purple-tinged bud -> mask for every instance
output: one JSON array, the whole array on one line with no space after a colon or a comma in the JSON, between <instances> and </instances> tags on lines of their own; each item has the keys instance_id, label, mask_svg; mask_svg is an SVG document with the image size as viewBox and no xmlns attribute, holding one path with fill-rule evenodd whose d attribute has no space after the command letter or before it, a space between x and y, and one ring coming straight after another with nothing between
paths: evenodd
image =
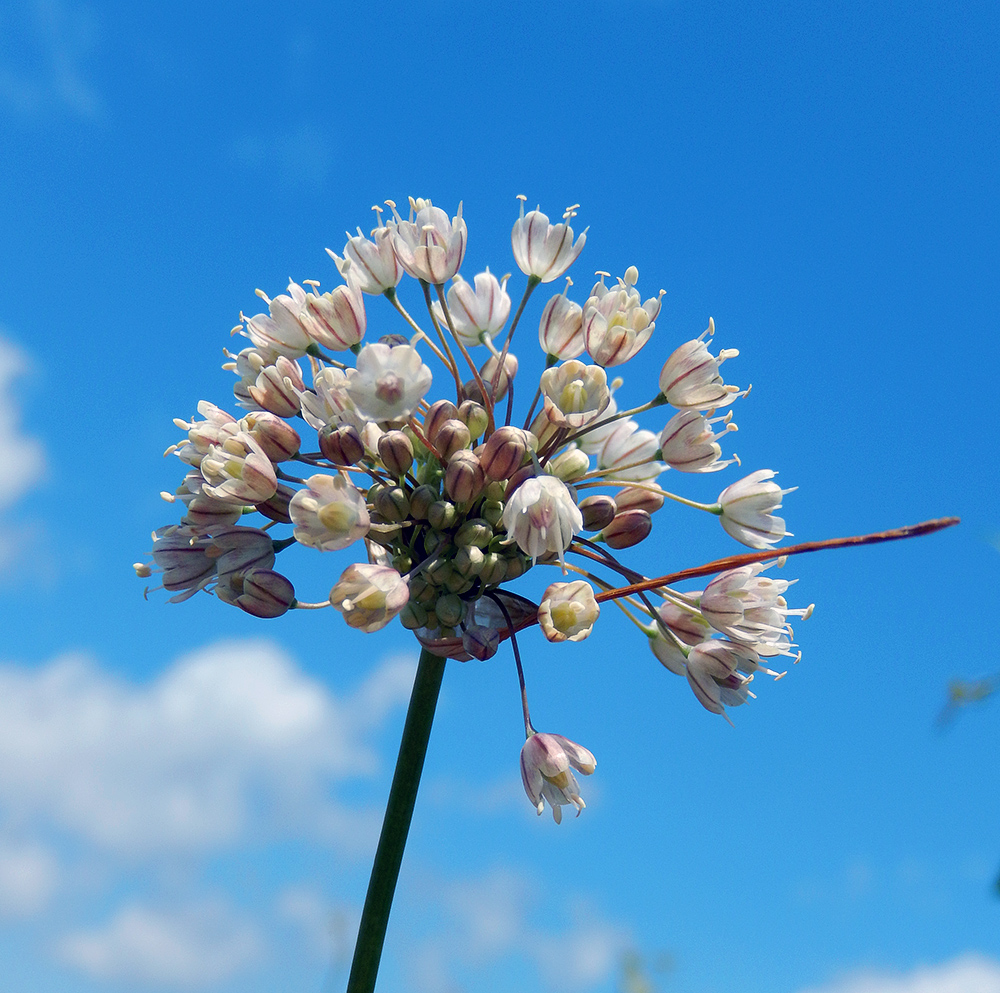
<instances>
[{"instance_id":1,"label":"purple-tinged bud","mask_svg":"<svg viewBox=\"0 0 1000 993\"><path fill-rule=\"evenodd\" d=\"M520 468L527 450L527 441L524 431L516 427L504 426L493 432L483 447L481 461L485 474L490 480L497 481L509 479L516 470Z\"/></svg>"},{"instance_id":2,"label":"purple-tinged bud","mask_svg":"<svg viewBox=\"0 0 1000 993\"><path fill-rule=\"evenodd\" d=\"M387 345L391 348L400 345L409 345L410 341L407 336L399 333L389 333L381 336L378 340L379 343Z\"/></svg>"},{"instance_id":3,"label":"purple-tinged bud","mask_svg":"<svg viewBox=\"0 0 1000 993\"><path fill-rule=\"evenodd\" d=\"M293 585L287 578L275 571L267 569L252 569L243 576L242 585L243 593L235 598L235 604L246 612L258 617L269 618L280 616L288 611L296 602Z\"/></svg>"},{"instance_id":4,"label":"purple-tinged bud","mask_svg":"<svg viewBox=\"0 0 1000 993\"><path fill-rule=\"evenodd\" d=\"M664 497L657 493L637 487L629 487L619 492L615 499L619 510L633 509L644 510L651 515L663 507Z\"/></svg>"},{"instance_id":5,"label":"purple-tinged bud","mask_svg":"<svg viewBox=\"0 0 1000 993\"><path fill-rule=\"evenodd\" d=\"M458 408L449 400L439 400L432 404L424 418L423 429L425 436L433 445L438 431L446 421L458 418Z\"/></svg>"},{"instance_id":6,"label":"purple-tinged bud","mask_svg":"<svg viewBox=\"0 0 1000 993\"><path fill-rule=\"evenodd\" d=\"M471 433L465 423L457 418L453 418L443 422L431 440L444 459L449 460L457 453L468 448L471 440Z\"/></svg>"},{"instance_id":7,"label":"purple-tinged bud","mask_svg":"<svg viewBox=\"0 0 1000 993\"><path fill-rule=\"evenodd\" d=\"M611 548L618 550L634 546L646 538L652 530L652 522L649 513L643 510L628 510L618 513L613 521L604 528L600 536Z\"/></svg>"},{"instance_id":8,"label":"purple-tinged bud","mask_svg":"<svg viewBox=\"0 0 1000 993\"><path fill-rule=\"evenodd\" d=\"M526 481L538 475L538 471L533 463L523 467L512 474L507 483L505 494L505 502L509 500L516 490Z\"/></svg>"},{"instance_id":9,"label":"purple-tinged bud","mask_svg":"<svg viewBox=\"0 0 1000 993\"><path fill-rule=\"evenodd\" d=\"M485 408L480 404L471 400L465 400L458 409L458 416L469 428L472 438L479 438L485 431L489 422Z\"/></svg>"},{"instance_id":10,"label":"purple-tinged bud","mask_svg":"<svg viewBox=\"0 0 1000 993\"><path fill-rule=\"evenodd\" d=\"M618 511L616 502L612 497L605 495L595 495L584 499L578 505L583 517L583 530L590 531L598 531L606 527L611 523Z\"/></svg>"},{"instance_id":11,"label":"purple-tinged bud","mask_svg":"<svg viewBox=\"0 0 1000 993\"><path fill-rule=\"evenodd\" d=\"M336 465L355 465L365 454L364 446L359 433L353 426L331 424L321 429L318 435L320 450L324 457Z\"/></svg>"},{"instance_id":12,"label":"purple-tinged bud","mask_svg":"<svg viewBox=\"0 0 1000 993\"><path fill-rule=\"evenodd\" d=\"M403 431L391 430L381 436L377 444L379 456L386 470L398 478L406 474L412 465L414 458L412 445L409 438Z\"/></svg>"},{"instance_id":13,"label":"purple-tinged bud","mask_svg":"<svg viewBox=\"0 0 1000 993\"><path fill-rule=\"evenodd\" d=\"M518 368L518 362L514 354L508 353L504 361L504 369L500 373L496 386L494 399L498 401L504 399L510 386L511 381L516 375ZM492 383L500 367L497 356L491 356L483 365L480 372L480 376L488 391L493 391ZM465 392L468 397L478 403L482 403L483 399L477 383L474 379L464 385Z\"/></svg>"},{"instance_id":14,"label":"purple-tinged bud","mask_svg":"<svg viewBox=\"0 0 1000 993\"><path fill-rule=\"evenodd\" d=\"M257 440L265 454L274 463L286 461L297 454L301 445L301 437L281 416L265 411L250 414L244 419L250 428L251 435Z\"/></svg>"},{"instance_id":15,"label":"purple-tinged bud","mask_svg":"<svg viewBox=\"0 0 1000 993\"><path fill-rule=\"evenodd\" d=\"M445 475L445 488L451 499L458 503L467 503L477 498L484 488L485 478L481 464L475 455L470 451L458 451L452 458L447 467Z\"/></svg>"},{"instance_id":16,"label":"purple-tinged bud","mask_svg":"<svg viewBox=\"0 0 1000 993\"><path fill-rule=\"evenodd\" d=\"M289 504L296 491L291 487L279 482L276 492L270 499L255 506L258 512L272 520L279 523L292 523L289 511Z\"/></svg>"}]
</instances>

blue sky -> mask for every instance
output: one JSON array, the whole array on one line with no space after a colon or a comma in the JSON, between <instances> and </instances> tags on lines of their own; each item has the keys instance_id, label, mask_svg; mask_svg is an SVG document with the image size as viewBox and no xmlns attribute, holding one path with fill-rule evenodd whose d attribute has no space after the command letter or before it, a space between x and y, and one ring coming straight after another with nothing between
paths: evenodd
<instances>
[{"instance_id":1,"label":"blue sky","mask_svg":"<svg viewBox=\"0 0 1000 993\"><path fill-rule=\"evenodd\" d=\"M5 6L0 27L0 595L0 974L23 991L341 989L416 657L411 637L397 625L365 637L322 610L260 622L202 595L181 606L143 595L130 567L173 513L157 496L180 480L179 466L160 457L202 397L234 409L221 349L257 286L274 296L292 278L338 282L324 248L342 250L344 229L369 228L371 204L426 195L452 213L461 199L471 235L464 272L515 270L508 240L521 192L553 216L577 202L588 245L572 271L580 300L594 271L638 266L643 291L667 290L647 358L624 366L623 397L645 399L665 356L715 318L719 346L740 348L726 379L754 389L735 405L743 467L780 469L788 525L799 540L866 532L956 513L962 527L921 540L791 561L794 602L818 607L797 630L804 661L725 724L659 665L624 619L608 609L586 643L551 647L535 629L522 642L536 725L583 742L599 759L580 819L536 818L519 785L520 720L515 672L506 649L488 663L449 664L388 943L381 988L421 993L618 990L628 954L668 993L935 993L1000 989L999 902L990 892L1000 861L996 701L935 729L948 678L1000 669L989 624L1000 615L997 484L999 13L994 3L688 3L493 5L486 14L460 4L136 5L40 0ZM669 507L631 560L652 576L739 550L712 522ZM350 558L302 551L293 558L296 586L320 600ZM711 501L737 474L682 479L686 496ZM398 330L375 300L368 333ZM530 367L535 338L526 332L519 353Z\"/></svg>"}]
</instances>

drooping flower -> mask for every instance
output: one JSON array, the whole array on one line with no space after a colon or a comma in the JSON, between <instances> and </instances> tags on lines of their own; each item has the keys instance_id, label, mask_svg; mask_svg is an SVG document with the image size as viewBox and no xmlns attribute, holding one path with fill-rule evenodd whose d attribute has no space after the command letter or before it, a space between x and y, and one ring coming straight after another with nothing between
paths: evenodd
<instances>
[{"instance_id":1,"label":"drooping flower","mask_svg":"<svg viewBox=\"0 0 1000 993\"><path fill-rule=\"evenodd\" d=\"M561 562L575 534L582 529L582 515L565 483L553 476L542 475L529 478L519 486L506 504L503 513L503 523L511 539L515 541L520 549L534 561L547 552L555 553Z\"/></svg>"},{"instance_id":2,"label":"drooping flower","mask_svg":"<svg viewBox=\"0 0 1000 993\"><path fill-rule=\"evenodd\" d=\"M293 532L295 539L301 544L324 551L344 548L365 535L370 528L370 519L364 496L342 475L315 474L306 479L306 488L296 491L289 504L289 515L296 526Z\"/></svg>"},{"instance_id":3,"label":"drooping flower","mask_svg":"<svg viewBox=\"0 0 1000 993\"><path fill-rule=\"evenodd\" d=\"M586 230L573 242L573 231L568 222L576 215L577 204L567 208L563 215L563 223L551 224L548 217L537 208L524 215L525 196L519 195L520 205L520 216L513 226L511 238L514 257L521 271L527 275L535 277L542 283L550 282L562 276L580 254L586 241Z\"/></svg>"},{"instance_id":4,"label":"drooping flower","mask_svg":"<svg viewBox=\"0 0 1000 993\"><path fill-rule=\"evenodd\" d=\"M582 746L561 735L536 732L528 737L521 751L520 764L523 784L528 797L540 816L544 808L544 800L550 804L556 824L561 823L561 805L572 805L576 808L578 817L586 805L579 793L579 784L571 768L586 776L592 774L596 767L596 760L591 752Z\"/></svg>"},{"instance_id":5,"label":"drooping flower","mask_svg":"<svg viewBox=\"0 0 1000 993\"><path fill-rule=\"evenodd\" d=\"M566 583L554 583L547 588L543 596L538 613L539 624L547 639L552 642L579 641L588 638L601 611L591 587L584 579Z\"/></svg>"},{"instance_id":6,"label":"drooping flower","mask_svg":"<svg viewBox=\"0 0 1000 993\"><path fill-rule=\"evenodd\" d=\"M360 563L349 566L330 592L329 597L331 605L340 612L349 626L369 633L380 629L390 622L405 606L409 598L409 590L405 579L392 567Z\"/></svg>"}]
</instances>

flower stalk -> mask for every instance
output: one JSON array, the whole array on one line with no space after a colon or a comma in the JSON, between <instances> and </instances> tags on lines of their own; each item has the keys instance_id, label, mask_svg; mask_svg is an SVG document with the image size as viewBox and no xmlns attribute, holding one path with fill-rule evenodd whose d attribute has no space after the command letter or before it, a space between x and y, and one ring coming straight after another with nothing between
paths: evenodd
<instances>
[{"instance_id":1,"label":"flower stalk","mask_svg":"<svg viewBox=\"0 0 1000 993\"><path fill-rule=\"evenodd\" d=\"M375 987L390 911L416 799L446 661L423 648L420 655L405 721L401 743L363 911L346 993L372 993Z\"/></svg>"}]
</instances>

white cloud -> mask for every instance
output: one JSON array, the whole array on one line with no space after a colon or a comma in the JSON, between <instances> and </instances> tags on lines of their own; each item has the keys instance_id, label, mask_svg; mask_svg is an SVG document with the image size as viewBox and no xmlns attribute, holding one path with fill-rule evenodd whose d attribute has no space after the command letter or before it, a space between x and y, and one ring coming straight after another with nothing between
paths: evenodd
<instances>
[{"instance_id":1,"label":"white cloud","mask_svg":"<svg viewBox=\"0 0 1000 993\"><path fill-rule=\"evenodd\" d=\"M1000 993L1000 961L974 953L970 953L945 963L933 966L922 966L903 974L895 974L868 972L856 973L824 987L801 991L804 993Z\"/></svg>"},{"instance_id":2,"label":"white cloud","mask_svg":"<svg viewBox=\"0 0 1000 993\"><path fill-rule=\"evenodd\" d=\"M23 353L8 341L0 336L0 509L12 505L38 481L46 467L43 450L39 442L25 434L21 426L20 410L16 404L12 388L14 381L27 370L27 360Z\"/></svg>"},{"instance_id":3,"label":"white cloud","mask_svg":"<svg viewBox=\"0 0 1000 993\"><path fill-rule=\"evenodd\" d=\"M93 119L101 116L104 108L99 94L85 78L84 62L95 46L97 35L96 25L88 9L56 0L35 0L29 3L9 6L0 17L0 31L7 41L0 66L0 102L25 116L40 117L58 108L80 117Z\"/></svg>"},{"instance_id":4,"label":"white cloud","mask_svg":"<svg viewBox=\"0 0 1000 993\"><path fill-rule=\"evenodd\" d=\"M254 925L222 902L207 902L175 909L160 909L133 904L123 907L106 925L69 934L57 944L56 953L63 961L96 979L164 986L205 987L230 978L258 960L263 954L262 936Z\"/></svg>"},{"instance_id":5,"label":"white cloud","mask_svg":"<svg viewBox=\"0 0 1000 993\"><path fill-rule=\"evenodd\" d=\"M35 841L23 841L8 839L0 839L0 918L21 918L33 916L44 908L50 899L57 883L58 869L57 861L51 852Z\"/></svg>"},{"instance_id":6,"label":"white cloud","mask_svg":"<svg viewBox=\"0 0 1000 993\"><path fill-rule=\"evenodd\" d=\"M45 823L100 849L136 858L162 852L218 850L252 838L308 835L349 847L367 847L378 822L378 813L346 806L330 796L330 782L375 772L379 761L367 739L392 708L406 700L414 669L411 658L385 660L350 697L341 699L301 671L280 648L266 641L219 642L182 658L151 683L139 685L116 678L81 656L66 656L38 669L0 665L0 808L23 823Z\"/></svg>"},{"instance_id":7,"label":"white cloud","mask_svg":"<svg viewBox=\"0 0 1000 993\"><path fill-rule=\"evenodd\" d=\"M429 993L447 993L461 987L456 978L469 966L478 971L509 956L527 959L541 974L549 989L578 991L592 987L608 979L631 943L627 929L606 919L581 902L570 903L567 913L555 914L545 904L546 896L526 874L500 868L480 876L433 886L433 902L442 909L444 919L434 934L411 950L414 983Z\"/></svg>"}]
</instances>

